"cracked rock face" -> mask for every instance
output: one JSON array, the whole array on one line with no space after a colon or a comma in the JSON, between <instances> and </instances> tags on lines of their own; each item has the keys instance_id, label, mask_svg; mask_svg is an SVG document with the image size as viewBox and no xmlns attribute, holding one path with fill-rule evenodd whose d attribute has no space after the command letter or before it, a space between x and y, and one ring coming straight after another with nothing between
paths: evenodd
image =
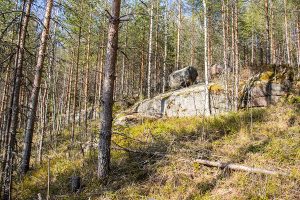
<instances>
[{"instance_id":1,"label":"cracked rock face","mask_svg":"<svg viewBox=\"0 0 300 200\"><path fill-rule=\"evenodd\" d=\"M178 117L199 116L215 114L221 113L225 111L225 106L226 104L225 99L225 95L221 93L217 94L212 93L209 95L210 101L210 108L211 112L209 112L209 109L205 107L205 85L200 84L189 87L159 95L151 99L147 99L143 101L136 104L132 112L136 113L140 113L152 116L171 117Z\"/></svg>"},{"instance_id":2,"label":"cracked rock face","mask_svg":"<svg viewBox=\"0 0 300 200\"><path fill-rule=\"evenodd\" d=\"M256 85L250 89L247 93L247 98L243 101L242 106L243 107L247 107L245 106L252 107L265 107L269 105L277 103L281 97L287 94L287 91L284 85L279 83L261 83L257 85Z\"/></svg>"},{"instance_id":3,"label":"cracked rock face","mask_svg":"<svg viewBox=\"0 0 300 200\"><path fill-rule=\"evenodd\" d=\"M241 94L240 103L240 108L251 107L265 107L277 103L282 97L287 95L291 89L293 85L293 79L289 73L285 72L281 72L277 74L271 71L269 71L256 75L250 78L244 87Z\"/></svg>"}]
</instances>

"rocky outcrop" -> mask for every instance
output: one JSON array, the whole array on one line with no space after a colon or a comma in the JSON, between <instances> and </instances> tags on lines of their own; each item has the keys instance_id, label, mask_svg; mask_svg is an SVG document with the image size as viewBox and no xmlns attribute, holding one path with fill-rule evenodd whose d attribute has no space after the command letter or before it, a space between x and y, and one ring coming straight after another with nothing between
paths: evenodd
<instances>
[{"instance_id":1,"label":"rocky outcrop","mask_svg":"<svg viewBox=\"0 0 300 200\"><path fill-rule=\"evenodd\" d=\"M147 99L137 103L127 111L128 115L117 118L116 124L121 125L138 123L146 119L155 119L161 117L178 117L201 116L206 116L218 114L226 112L226 99L222 84L209 84L209 106L205 105L206 98L205 91L205 84L199 84L162 94L161 94L151 99ZM240 101L239 108L252 107L264 107L279 101L279 99L289 93L293 80L293 79L287 71L277 74L270 71L260 73L254 76L246 82L243 89L240 93ZM183 84L185 77L187 81L189 76L188 68L177 71L179 77L174 87ZM228 102L229 110L232 105Z\"/></svg>"},{"instance_id":2,"label":"rocky outcrop","mask_svg":"<svg viewBox=\"0 0 300 200\"><path fill-rule=\"evenodd\" d=\"M198 75L198 74L197 70L193 67L189 66L180 70L175 71L169 75L169 85L171 89L178 89L182 87L187 87L191 85L195 82Z\"/></svg>"},{"instance_id":3,"label":"rocky outcrop","mask_svg":"<svg viewBox=\"0 0 300 200\"><path fill-rule=\"evenodd\" d=\"M221 92L210 92L209 99L210 97L210 108L205 108L205 85L199 84L200 85L195 85L188 88L184 88L179 90L162 94L151 99L148 99L138 103L132 108L131 112L136 113L142 113L149 116L172 117L179 117L208 115L221 113L225 111L225 95Z\"/></svg>"},{"instance_id":4,"label":"rocky outcrop","mask_svg":"<svg viewBox=\"0 0 300 200\"><path fill-rule=\"evenodd\" d=\"M268 71L263 73L258 74L250 79L246 85L244 86L240 100L240 108L251 107L265 107L269 105L277 103L283 96L287 95L292 85L292 81L289 77L284 74L279 74L275 75L272 71Z\"/></svg>"}]
</instances>

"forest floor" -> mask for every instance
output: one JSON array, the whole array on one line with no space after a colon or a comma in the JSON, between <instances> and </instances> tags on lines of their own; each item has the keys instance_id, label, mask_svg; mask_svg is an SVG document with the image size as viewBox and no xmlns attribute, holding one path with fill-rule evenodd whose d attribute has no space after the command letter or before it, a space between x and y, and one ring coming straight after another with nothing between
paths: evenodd
<instances>
[{"instance_id":1,"label":"forest floor","mask_svg":"<svg viewBox=\"0 0 300 200\"><path fill-rule=\"evenodd\" d=\"M206 118L197 117L161 119L153 121L146 121L142 124L126 127L114 127L115 132L113 136L111 175L106 185L100 184L96 177L97 153L96 145L88 152L84 146L90 137L83 134L78 134L77 142L72 146L70 131L67 129L57 135L58 141L44 144L49 149L44 157L44 164L34 168L30 172L24 179L14 185L14 199L36 199L39 192L45 197L47 189L47 157L50 158L50 168L51 174L50 191L51 199L162 199L286 199L300 199L300 105L299 100L293 101L287 101L265 108L244 110ZM288 173L288 176L276 176L224 170L216 168L206 167L194 161L199 158L215 161L234 163L252 167L256 167ZM82 177L82 189L76 194L72 194L69 189L70 178L73 174ZM98 121L91 121L88 132L96 138L98 137ZM77 133L83 132L83 127L78 127Z\"/></svg>"}]
</instances>

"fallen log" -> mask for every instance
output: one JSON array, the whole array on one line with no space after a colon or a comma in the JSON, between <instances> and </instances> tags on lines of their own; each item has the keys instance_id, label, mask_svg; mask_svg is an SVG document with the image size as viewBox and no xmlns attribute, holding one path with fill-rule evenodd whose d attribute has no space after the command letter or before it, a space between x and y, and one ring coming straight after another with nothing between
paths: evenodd
<instances>
[{"instance_id":1,"label":"fallen log","mask_svg":"<svg viewBox=\"0 0 300 200\"><path fill-rule=\"evenodd\" d=\"M221 169L229 169L239 171L244 171L252 173L256 173L272 175L277 175L288 176L288 174L283 172L276 171L263 169L261 168L257 168L245 166L237 164L224 163L220 162L206 160L200 159L196 159L195 162L206 166L213 167L217 167Z\"/></svg>"}]
</instances>

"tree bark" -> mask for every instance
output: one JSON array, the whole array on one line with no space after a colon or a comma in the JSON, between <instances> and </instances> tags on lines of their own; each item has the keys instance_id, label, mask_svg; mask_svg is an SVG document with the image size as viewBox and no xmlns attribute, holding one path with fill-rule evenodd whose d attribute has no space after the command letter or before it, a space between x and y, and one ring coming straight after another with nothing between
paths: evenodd
<instances>
[{"instance_id":1,"label":"tree bark","mask_svg":"<svg viewBox=\"0 0 300 200\"><path fill-rule=\"evenodd\" d=\"M156 17L154 18L156 18L155 22L156 20L155 29L155 41L154 58L154 90L155 94L157 92L158 78L159 69L158 64L158 40L159 18L158 20L159 12L159 6L160 0L156 0Z\"/></svg>"},{"instance_id":2,"label":"tree bark","mask_svg":"<svg viewBox=\"0 0 300 200\"><path fill-rule=\"evenodd\" d=\"M229 108L228 91L228 59L227 42L226 25L227 22L226 17L227 19L226 12L226 8L227 4L225 4L225 0L222 0L222 19L223 37L223 61L224 65L225 79L225 94L226 106L226 110L230 109Z\"/></svg>"},{"instance_id":3,"label":"tree bark","mask_svg":"<svg viewBox=\"0 0 300 200\"><path fill-rule=\"evenodd\" d=\"M164 55L163 72L163 78L162 83L163 81L162 88L162 93L164 93L166 88L166 73L167 59L167 55L168 51L167 50L168 46L167 48L168 42L168 26L167 22L168 18L168 0L165 0L165 8L164 23L164 27L165 25L164 30Z\"/></svg>"},{"instance_id":4,"label":"tree bark","mask_svg":"<svg viewBox=\"0 0 300 200\"><path fill-rule=\"evenodd\" d=\"M265 0L264 6L265 8L266 27L266 64L270 64L271 58L271 49L270 44L271 46L270 37L270 23L269 6L270 8L269 4L269 0Z\"/></svg>"},{"instance_id":5,"label":"tree bark","mask_svg":"<svg viewBox=\"0 0 300 200\"><path fill-rule=\"evenodd\" d=\"M287 19L287 2L288 1L284 0L284 10L285 26L285 33L286 47L287 63L287 64L291 65L290 53L289 40L288 22Z\"/></svg>"},{"instance_id":6,"label":"tree bark","mask_svg":"<svg viewBox=\"0 0 300 200\"><path fill-rule=\"evenodd\" d=\"M125 73L126 63L126 57L124 54L122 57L122 64L121 79L121 95L123 99L125 92L125 75L126 71ZM127 48L127 39L128 41L127 34L127 28L128 30L127 26L128 27L126 24L125 33L125 51ZM127 72L128 74L128 69Z\"/></svg>"},{"instance_id":7,"label":"tree bark","mask_svg":"<svg viewBox=\"0 0 300 200\"><path fill-rule=\"evenodd\" d=\"M298 13L297 18L297 48L298 46L297 51L298 59L297 64L297 68L298 72L297 73L299 74L297 74L299 78L300 72L300 68L299 70L300 66L300 13Z\"/></svg>"},{"instance_id":8,"label":"tree bark","mask_svg":"<svg viewBox=\"0 0 300 200\"><path fill-rule=\"evenodd\" d=\"M19 102L21 83L22 74L23 68L23 64L25 48L26 35L27 27L29 22L31 7L33 0L29 0L26 7L25 12L25 17L23 14L21 18L21 23L18 41L17 52L15 63L13 87L11 95L10 103L9 114L8 113L9 118L7 121L7 135L9 136L7 145L6 150L4 156L4 161L3 194L2 199L9 200L11 199L12 178L13 156L14 147L15 147L17 127L18 127L19 106ZM23 2L23 8L25 7L26 1Z\"/></svg>"},{"instance_id":9,"label":"tree bark","mask_svg":"<svg viewBox=\"0 0 300 200\"><path fill-rule=\"evenodd\" d=\"M239 70L240 72L239 65L239 48L238 31L238 2L239 1L235 0L234 7L234 33L234 49L235 73L235 98L234 105L235 103L235 108L236 112L238 110L238 106L239 90L239 81L240 77Z\"/></svg>"},{"instance_id":10,"label":"tree bark","mask_svg":"<svg viewBox=\"0 0 300 200\"><path fill-rule=\"evenodd\" d=\"M181 2L182 4L181 0L178 0L178 20L177 35L177 39L176 56L176 61L175 66L177 71L180 67L180 48L181 32L181 17L182 19Z\"/></svg>"},{"instance_id":11,"label":"tree bark","mask_svg":"<svg viewBox=\"0 0 300 200\"><path fill-rule=\"evenodd\" d=\"M270 2L269 6L270 14L270 54L271 64L275 64L276 60L275 53L275 47L273 33L274 18L273 7L273 0L269 0Z\"/></svg>"},{"instance_id":12,"label":"tree bark","mask_svg":"<svg viewBox=\"0 0 300 200\"><path fill-rule=\"evenodd\" d=\"M151 96L151 84L152 72L151 74L152 68L152 50L152 43L153 27L153 10L154 4L155 3L151 2L150 15L150 19L149 36L149 41L148 58L148 69L147 90L147 97L150 98Z\"/></svg>"},{"instance_id":13,"label":"tree bark","mask_svg":"<svg viewBox=\"0 0 300 200\"><path fill-rule=\"evenodd\" d=\"M82 23L80 20L79 25L78 39L77 52L76 64L75 75L74 89L73 106L72 123L71 134L72 132L72 143L74 143L75 139L75 127L76 121L75 123L76 117L77 100L78 80L79 73L80 55L81 40L82 34L82 27L81 23ZM82 11L82 5L80 5L80 11ZM79 3L82 4L82 2Z\"/></svg>"},{"instance_id":14,"label":"tree bark","mask_svg":"<svg viewBox=\"0 0 300 200\"><path fill-rule=\"evenodd\" d=\"M23 153L22 158L21 168L21 172L22 174L26 174L29 169L30 160L31 154L32 142L34 127L35 122L38 99L39 94L43 68L48 38L50 25L51 13L53 5L53 0L47 0L47 4L46 9L45 18L43 23L44 29L41 36L41 43L38 55L37 62L34 79L33 86L33 90L32 88L29 106L29 110L27 114L28 119L27 122L25 133Z\"/></svg>"},{"instance_id":15,"label":"tree bark","mask_svg":"<svg viewBox=\"0 0 300 200\"><path fill-rule=\"evenodd\" d=\"M121 0L113 0L112 5L112 10L111 17L109 21L109 26L107 48L107 52L104 72L103 93L102 102L103 108L101 114L101 125L99 146L98 161L98 167L97 176L105 182L108 178L110 167L110 152L112 129L112 122L113 120L112 115L113 97L115 74L115 68L117 59L118 41L118 35L119 27L120 19L119 21Z\"/></svg>"},{"instance_id":16,"label":"tree bark","mask_svg":"<svg viewBox=\"0 0 300 200\"><path fill-rule=\"evenodd\" d=\"M209 92L208 88L209 82L208 67L208 38L207 21L207 13L206 0L203 0L204 19L204 54L204 61L205 69L204 67L205 83L205 113L203 114L206 114L207 110L210 114L209 97Z\"/></svg>"},{"instance_id":17,"label":"tree bark","mask_svg":"<svg viewBox=\"0 0 300 200\"><path fill-rule=\"evenodd\" d=\"M87 136L88 128L88 109L89 91L89 84L90 66L90 49L91 29L91 22L92 14L90 14L90 20L88 28L88 32L87 47L86 63L85 76L84 94L85 98L84 107L85 112L84 121L84 126L85 136ZM90 11L91 13L91 8Z\"/></svg>"}]
</instances>

